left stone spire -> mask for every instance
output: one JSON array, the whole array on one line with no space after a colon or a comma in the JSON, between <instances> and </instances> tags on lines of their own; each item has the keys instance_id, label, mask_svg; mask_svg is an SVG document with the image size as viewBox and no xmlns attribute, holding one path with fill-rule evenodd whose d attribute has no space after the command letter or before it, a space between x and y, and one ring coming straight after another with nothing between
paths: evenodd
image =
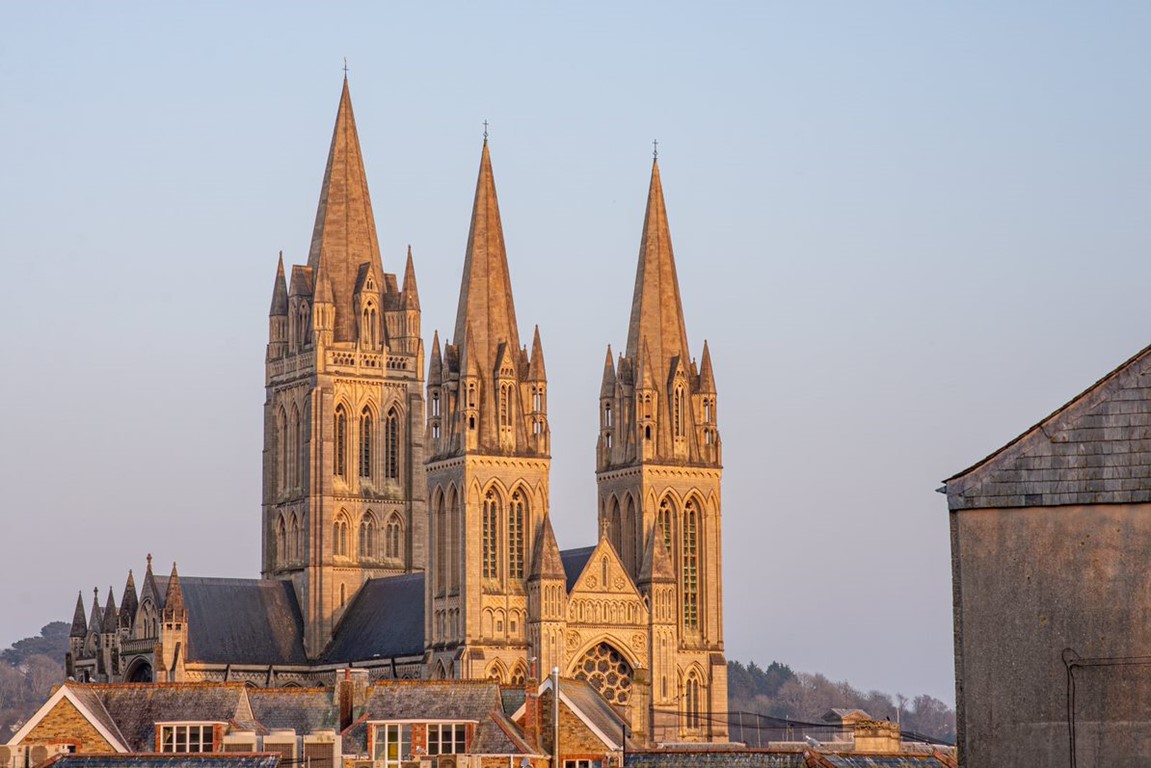
<instances>
[{"instance_id":1,"label":"left stone spire","mask_svg":"<svg viewBox=\"0 0 1151 768\"><path fill-rule=\"evenodd\" d=\"M402 286L396 275L384 273L347 79L343 85L306 265L277 265L270 312L266 368L263 503L263 577L292 581L303 616L305 653L315 660L333 639L340 618L367 580L423 570L425 529L423 358L415 268L409 252Z\"/></svg>"},{"instance_id":2,"label":"left stone spire","mask_svg":"<svg viewBox=\"0 0 1151 768\"><path fill-rule=\"evenodd\" d=\"M353 341L356 336L356 313L354 309L354 297L360 265L369 264L382 272L378 240L347 79L345 78L321 191L308 260L313 275L321 274L330 281L335 305L334 341Z\"/></svg>"}]
</instances>

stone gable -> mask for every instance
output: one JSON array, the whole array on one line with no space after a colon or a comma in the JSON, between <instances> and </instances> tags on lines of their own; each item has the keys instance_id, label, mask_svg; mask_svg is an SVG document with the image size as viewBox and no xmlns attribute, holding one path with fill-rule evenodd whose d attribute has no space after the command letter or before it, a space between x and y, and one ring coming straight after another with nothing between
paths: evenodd
<instances>
[{"instance_id":1,"label":"stone gable","mask_svg":"<svg viewBox=\"0 0 1151 768\"><path fill-rule=\"evenodd\" d=\"M1003 448L972 467L945 481L950 510L969 509L1151 502L1151 346L1142 351Z\"/></svg>"}]
</instances>

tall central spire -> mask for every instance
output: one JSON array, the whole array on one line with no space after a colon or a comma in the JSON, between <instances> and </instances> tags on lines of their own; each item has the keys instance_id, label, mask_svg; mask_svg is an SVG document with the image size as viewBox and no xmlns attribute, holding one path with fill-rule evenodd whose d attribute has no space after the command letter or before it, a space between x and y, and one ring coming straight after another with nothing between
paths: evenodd
<instances>
[{"instance_id":1,"label":"tall central spire","mask_svg":"<svg viewBox=\"0 0 1151 768\"><path fill-rule=\"evenodd\" d=\"M645 345L650 352L659 376L667 376L670 358L679 357L686 362L688 358L688 346L670 233L657 159L653 164L632 304L626 353L627 357L638 361L645 353Z\"/></svg>"},{"instance_id":2,"label":"tall central spire","mask_svg":"<svg viewBox=\"0 0 1151 768\"><path fill-rule=\"evenodd\" d=\"M482 154L474 202L453 340L458 345L466 338L468 358L476 362L485 375L491 374L499 344L506 343L509 351L518 351L520 347L502 226L488 145L485 138Z\"/></svg>"},{"instance_id":3,"label":"tall central spire","mask_svg":"<svg viewBox=\"0 0 1151 768\"><path fill-rule=\"evenodd\" d=\"M345 78L321 192L308 261L315 279L322 278L331 284L335 306L334 340L349 341L355 338L355 316L353 298L360 264L371 263L382 271L377 235L359 141L346 76Z\"/></svg>"}]
</instances>

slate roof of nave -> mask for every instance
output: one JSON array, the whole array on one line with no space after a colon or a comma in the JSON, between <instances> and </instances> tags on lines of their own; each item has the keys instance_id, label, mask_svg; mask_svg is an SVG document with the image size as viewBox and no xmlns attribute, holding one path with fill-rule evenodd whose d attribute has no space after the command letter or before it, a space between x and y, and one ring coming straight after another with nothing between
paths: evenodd
<instances>
[{"instance_id":1,"label":"slate roof of nave","mask_svg":"<svg viewBox=\"0 0 1151 768\"><path fill-rule=\"evenodd\" d=\"M424 651L424 573L414 573L390 577L369 579L356 594L336 628L335 636L323 655L323 662L361 661L373 659L421 655Z\"/></svg>"},{"instance_id":2,"label":"slate roof of nave","mask_svg":"<svg viewBox=\"0 0 1151 768\"><path fill-rule=\"evenodd\" d=\"M188 614L188 656L189 660L212 663L303 665L308 663L303 644L303 620L291 582L283 580L181 577L181 585Z\"/></svg>"},{"instance_id":3,"label":"slate roof of nave","mask_svg":"<svg viewBox=\"0 0 1151 768\"><path fill-rule=\"evenodd\" d=\"M566 577L566 589L568 593L572 591L578 579L595 549L594 545L580 548L565 550L561 550L560 554Z\"/></svg>"},{"instance_id":4,"label":"slate roof of nave","mask_svg":"<svg viewBox=\"0 0 1151 768\"><path fill-rule=\"evenodd\" d=\"M300 666L309 665L303 646L303 619L292 584L286 580L181 577L181 585L188 614L189 647L188 658L192 662ZM424 573L369 579L358 592L336 627L334 638L317 663L336 663L421 655L424 651ZM595 548L585 547L560 551L569 594ZM155 576L161 597L166 593L168 577Z\"/></svg>"},{"instance_id":5,"label":"slate roof of nave","mask_svg":"<svg viewBox=\"0 0 1151 768\"><path fill-rule=\"evenodd\" d=\"M944 481L951 510L984 508L1151 502L1151 347L1147 347L999 450L969 468Z\"/></svg>"}]
</instances>

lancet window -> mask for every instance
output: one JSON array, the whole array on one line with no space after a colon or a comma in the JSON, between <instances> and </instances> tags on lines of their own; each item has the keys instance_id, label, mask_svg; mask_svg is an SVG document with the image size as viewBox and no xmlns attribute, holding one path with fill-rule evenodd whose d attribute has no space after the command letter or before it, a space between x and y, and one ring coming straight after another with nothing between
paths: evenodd
<instances>
[{"instance_id":1,"label":"lancet window","mask_svg":"<svg viewBox=\"0 0 1151 768\"><path fill-rule=\"evenodd\" d=\"M525 553L524 541L525 521L525 506L524 495L521 490L516 490L511 497L508 520L508 542L509 578L516 579L524 579Z\"/></svg>"},{"instance_id":2,"label":"lancet window","mask_svg":"<svg viewBox=\"0 0 1151 768\"><path fill-rule=\"evenodd\" d=\"M689 673L685 686L684 697L685 705L684 709L685 725L686 729L696 730L701 727L701 711L700 700L701 688L699 680L694 670Z\"/></svg>"},{"instance_id":3,"label":"lancet window","mask_svg":"<svg viewBox=\"0 0 1151 768\"><path fill-rule=\"evenodd\" d=\"M342 515L336 519L333 525L333 545L334 553L339 556L348 556L348 542L349 528L347 518Z\"/></svg>"},{"instance_id":4,"label":"lancet window","mask_svg":"<svg viewBox=\"0 0 1151 768\"><path fill-rule=\"evenodd\" d=\"M402 523L397 515L393 514L389 519L386 526L385 535L385 557L392 560L397 560L402 559L403 553L402 545L403 539Z\"/></svg>"},{"instance_id":5,"label":"lancet window","mask_svg":"<svg viewBox=\"0 0 1151 768\"><path fill-rule=\"evenodd\" d=\"M359 477L364 478L371 478L371 472L373 437L373 419L370 409L365 407L360 416L360 439L359 462Z\"/></svg>"},{"instance_id":6,"label":"lancet window","mask_svg":"<svg viewBox=\"0 0 1151 768\"><path fill-rule=\"evenodd\" d=\"M346 410L342 404L336 407L334 419L334 475L346 478L347 472L347 429L348 419Z\"/></svg>"},{"instance_id":7,"label":"lancet window","mask_svg":"<svg viewBox=\"0 0 1151 768\"><path fill-rule=\"evenodd\" d=\"M672 546L673 517L671 503L669 499L665 497L659 504L658 513L658 521L661 532L663 536L665 547L670 555L673 551Z\"/></svg>"},{"instance_id":8,"label":"lancet window","mask_svg":"<svg viewBox=\"0 0 1151 768\"><path fill-rule=\"evenodd\" d=\"M384 462L385 466L385 477L390 480L399 480L399 456L400 450L399 429L399 414L394 406L388 412L385 422L384 436L385 446Z\"/></svg>"},{"instance_id":9,"label":"lancet window","mask_svg":"<svg viewBox=\"0 0 1151 768\"><path fill-rule=\"evenodd\" d=\"M682 569L683 621L686 629L695 630L699 628L698 563L698 516L695 500L689 500L685 506L683 522L682 551Z\"/></svg>"},{"instance_id":10,"label":"lancet window","mask_svg":"<svg viewBox=\"0 0 1151 768\"><path fill-rule=\"evenodd\" d=\"M493 491L488 491L485 497L483 508L482 526L483 546L482 567L483 577L493 579L498 578L498 530L499 508L498 498Z\"/></svg>"},{"instance_id":11,"label":"lancet window","mask_svg":"<svg viewBox=\"0 0 1151 768\"><path fill-rule=\"evenodd\" d=\"M375 519L371 512L367 512L361 520L359 531L359 556L362 558L374 558L376 555L376 524Z\"/></svg>"},{"instance_id":12,"label":"lancet window","mask_svg":"<svg viewBox=\"0 0 1151 768\"><path fill-rule=\"evenodd\" d=\"M685 436L685 397L683 385L677 385L674 391L673 400L673 413L674 435L677 438Z\"/></svg>"}]
</instances>

